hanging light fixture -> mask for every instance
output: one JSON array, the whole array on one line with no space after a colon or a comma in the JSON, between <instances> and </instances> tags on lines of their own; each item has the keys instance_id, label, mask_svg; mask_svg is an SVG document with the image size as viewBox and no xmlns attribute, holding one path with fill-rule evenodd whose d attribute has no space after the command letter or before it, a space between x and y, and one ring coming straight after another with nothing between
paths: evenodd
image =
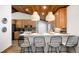
<instances>
[{"instance_id":1,"label":"hanging light fixture","mask_svg":"<svg viewBox=\"0 0 79 59\"><path fill-rule=\"evenodd\" d=\"M55 17L52 12L49 12L47 16L46 17L46 21L54 21L55 19Z\"/></svg>"},{"instance_id":2,"label":"hanging light fixture","mask_svg":"<svg viewBox=\"0 0 79 59\"><path fill-rule=\"evenodd\" d=\"M34 10L32 17L31 15L31 20L34 21L39 21L40 19L40 18L39 14L35 11Z\"/></svg>"}]
</instances>

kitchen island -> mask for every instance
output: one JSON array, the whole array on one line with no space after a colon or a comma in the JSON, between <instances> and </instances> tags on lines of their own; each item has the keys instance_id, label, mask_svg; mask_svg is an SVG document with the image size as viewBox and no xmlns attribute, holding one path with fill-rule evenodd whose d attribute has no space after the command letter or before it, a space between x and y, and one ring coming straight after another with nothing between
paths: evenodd
<instances>
[{"instance_id":1,"label":"kitchen island","mask_svg":"<svg viewBox=\"0 0 79 59\"><path fill-rule=\"evenodd\" d=\"M44 36L45 38L46 48L45 46L44 52L47 52L48 50L48 45L50 42L50 37L53 36L61 36L62 38L62 44L65 45L68 37L69 36L72 34L67 34L55 33L28 33L24 32L23 34L20 34L20 36L24 36L25 38L23 39L26 39L28 37L31 45L33 45L33 38L37 36ZM34 52L34 48L32 48L33 50Z\"/></svg>"}]
</instances>

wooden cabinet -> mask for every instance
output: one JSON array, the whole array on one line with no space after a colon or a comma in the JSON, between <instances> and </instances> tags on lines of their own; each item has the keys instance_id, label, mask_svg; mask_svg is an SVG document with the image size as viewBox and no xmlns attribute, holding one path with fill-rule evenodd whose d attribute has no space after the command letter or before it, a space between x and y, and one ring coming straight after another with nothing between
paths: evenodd
<instances>
[{"instance_id":1,"label":"wooden cabinet","mask_svg":"<svg viewBox=\"0 0 79 59\"><path fill-rule=\"evenodd\" d=\"M13 39L19 39L20 30L18 30L19 28L24 30L25 29L25 25L28 26L28 25L32 25L32 30L35 31L36 26L36 22L34 21L22 19L17 19L19 20L16 19L12 20L12 24L15 24L16 30L12 32L14 33L12 34L13 36L12 35ZM11 28L14 29L14 28L15 27Z\"/></svg>"},{"instance_id":2,"label":"wooden cabinet","mask_svg":"<svg viewBox=\"0 0 79 59\"><path fill-rule=\"evenodd\" d=\"M24 28L25 26L32 25L33 28L37 27L36 26L36 22L35 21L27 20L15 20L16 22L16 28Z\"/></svg>"},{"instance_id":3,"label":"wooden cabinet","mask_svg":"<svg viewBox=\"0 0 79 59\"><path fill-rule=\"evenodd\" d=\"M56 19L55 22L55 27L60 28L66 28L67 26L67 13L66 8L62 8L58 10L55 14Z\"/></svg>"},{"instance_id":4,"label":"wooden cabinet","mask_svg":"<svg viewBox=\"0 0 79 59\"><path fill-rule=\"evenodd\" d=\"M16 20L16 28L22 28L23 26L23 21L21 20Z\"/></svg>"},{"instance_id":5,"label":"wooden cabinet","mask_svg":"<svg viewBox=\"0 0 79 59\"><path fill-rule=\"evenodd\" d=\"M34 21L28 20L24 20L23 22L24 26L27 25L25 26L32 25L33 28L36 27L36 22Z\"/></svg>"},{"instance_id":6,"label":"wooden cabinet","mask_svg":"<svg viewBox=\"0 0 79 59\"><path fill-rule=\"evenodd\" d=\"M20 33L19 31L15 31L14 34L14 39L17 39L15 40L19 39Z\"/></svg>"}]
</instances>

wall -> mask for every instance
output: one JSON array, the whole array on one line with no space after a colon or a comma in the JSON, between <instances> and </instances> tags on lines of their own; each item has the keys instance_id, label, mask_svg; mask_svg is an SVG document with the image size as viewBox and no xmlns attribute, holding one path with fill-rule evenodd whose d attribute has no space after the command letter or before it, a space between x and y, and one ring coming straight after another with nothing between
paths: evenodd
<instances>
[{"instance_id":1,"label":"wall","mask_svg":"<svg viewBox=\"0 0 79 59\"><path fill-rule=\"evenodd\" d=\"M12 13L12 19L18 19L16 20L21 19L31 19L31 15L19 12L14 12L16 13Z\"/></svg>"},{"instance_id":2,"label":"wall","mask_svg":"<svg viewBox=\"0 0 79 59\"><path fill-rule=\"evenodd\" d=\"M0 52L1 52L12 45L11 36L11 6L9 5L0 5ZM8 21L7 24L3 24L2 21L3 16L4 17L7 18ZM1 30L3 29L1 28L5 26L6 28L7 26L7 32L3 33Z\"/></svg>"},{"instance_id":3,"label":"wall","mask_svg":"<svg viewBox=\"0 0 79 59\"><path fill-rule=\"evenodd\" d=\"M47 23L43 21L39 21L37 24L37 32L40 33L47 33L47 29L48 31L47 27L48 29L47 24Z\"/></svg>"},{"instance_id":4,"label":"wall","mask_svg":"<svg viewBox=\"0 0 79 59\"><path fill-rule=\"evenodd\" d=\"M67 33L71 33L71 34L79 36L79 5L71 5L73 6L69 6L67 9Z\"/></svg>"},{"instance_id":5,"label":"wall","mask_svg":"<svg viewBox=\"0 0 79 59\"><path fill-rule=\"evenodd\" d=\"M68 33L79 36L79 5L71 5L73 6L69 6L67 9L67 33ZM76 48L76 52L79 52L79 42L78 45Z\"/></svg>"}]
</instances>

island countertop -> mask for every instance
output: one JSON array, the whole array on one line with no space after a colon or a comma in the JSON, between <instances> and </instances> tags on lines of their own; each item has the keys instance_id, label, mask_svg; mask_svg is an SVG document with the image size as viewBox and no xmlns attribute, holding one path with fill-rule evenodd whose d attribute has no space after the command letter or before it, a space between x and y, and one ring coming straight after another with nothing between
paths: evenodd
<instances>
[{"instance_id":1,"label":"island countertop","mask_svg":"<svg viewBox=\"0 0 79 59\"><path fill-rule=\"evenodd\" d=\"M66 33L68 34L56 33L28 33L24 32L23 34L20 34L20 36L68 36L73 34Z\"/></svg>"}]
</instances>

